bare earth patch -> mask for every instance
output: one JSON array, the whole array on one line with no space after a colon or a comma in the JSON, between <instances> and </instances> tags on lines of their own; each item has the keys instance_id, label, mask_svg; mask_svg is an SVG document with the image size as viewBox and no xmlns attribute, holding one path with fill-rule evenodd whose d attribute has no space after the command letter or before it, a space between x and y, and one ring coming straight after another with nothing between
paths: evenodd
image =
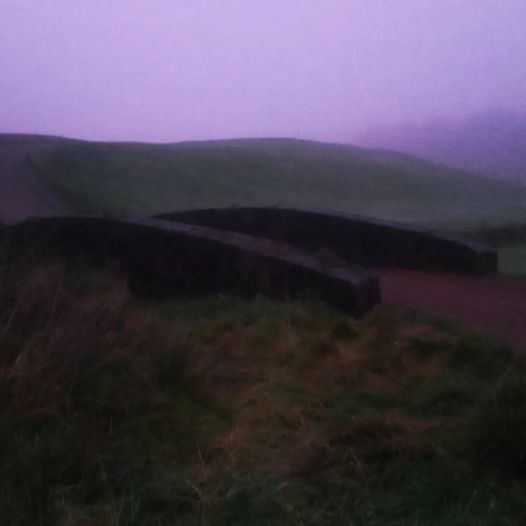
<instances>
[{"instance_id":1,"label":"bare earth patch","mask_svg":"<svg viewBox=\"0 0 526 526\"><path fill-rule=\"evenodd\" d=\"M431 312L501 338L510 343L526 350L526 282L502 278L477 278L457 275L401 270L379 269L374 272L381 278L382 296L386 304L408 307Z\"/></svg>"}]
</instances>

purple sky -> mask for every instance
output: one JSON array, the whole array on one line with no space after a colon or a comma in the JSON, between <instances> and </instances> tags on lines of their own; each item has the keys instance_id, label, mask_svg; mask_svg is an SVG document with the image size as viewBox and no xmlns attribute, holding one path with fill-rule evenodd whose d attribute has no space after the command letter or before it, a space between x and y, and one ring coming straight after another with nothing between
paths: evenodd
<instances>
[{"instance_id":1,"label":"purple sky","mask_svg":"<svg viewBox=\"0 0 526 526\"><path fill-rule=\"evenodd\" d=\"M0 0L0 131L56 134L86 138L159 141L249 136L283 136L346 141L368 126L420 120L435 116L462 116L495 106L526 112L526 0Z\"/></svg>"}]
</instances>

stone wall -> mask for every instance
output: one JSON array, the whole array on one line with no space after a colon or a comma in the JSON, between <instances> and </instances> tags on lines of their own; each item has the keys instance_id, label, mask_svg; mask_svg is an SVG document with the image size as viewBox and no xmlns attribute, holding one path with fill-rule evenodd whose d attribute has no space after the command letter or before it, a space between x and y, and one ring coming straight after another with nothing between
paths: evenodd
<instances>
[{"instance_id":1,"label":"stone wall","mask_svg":"<svg viewBox=\"0 0 526 526\"><path fill-rule=\"evenodd\" d=\"M280 208L233 208L192 210L163 215L159 218L249 234L287 243L312 252L328 251L350 264L356 264L377 267L389 267L483 274L497 272L498 264L496 251L470 241L440 235L427 231L392 222L373 220L358 216L317 211Z\"/></svg>"}]
</instances>

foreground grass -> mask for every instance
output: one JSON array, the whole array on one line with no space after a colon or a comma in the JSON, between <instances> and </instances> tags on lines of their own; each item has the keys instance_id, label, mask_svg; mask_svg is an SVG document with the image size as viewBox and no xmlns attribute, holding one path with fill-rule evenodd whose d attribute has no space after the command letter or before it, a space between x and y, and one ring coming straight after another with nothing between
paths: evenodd
<instances>
[{"instance_id":1,"label":"foreground grass","mask_svg":"<svg viewBox=\"0 0 526 526\"><path fill-rule=\"evenodd\" d=\"M261 298L250 301L226 297L144 304L131 300L122 282L105 274L67 270L60 266L49 265L29 272L1 273L0 306L0 524L123 525L442 525L517 525L526 517L526 454L526 368L510 349L485 339L412 314L381 310L359 323L316 303L276 303Z\"/></svg>"}]
</instances>

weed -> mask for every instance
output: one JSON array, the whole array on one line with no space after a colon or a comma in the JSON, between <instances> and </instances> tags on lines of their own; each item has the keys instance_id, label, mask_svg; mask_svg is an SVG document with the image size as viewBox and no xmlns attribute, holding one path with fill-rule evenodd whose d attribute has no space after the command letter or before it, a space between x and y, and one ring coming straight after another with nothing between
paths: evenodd
<instances>
[{"instance_id":1,"label":"weed","mask_svg":"<svg viewBox=\"0 0 526 526\"><path fill-rule=\"evenodd\" d=\"M526 441L526 368L507 346L412 313L381 308L359 323L315 302L277 303L264 298L246 299L222 296L148 303L136 302L115 274L95 273L51 263L34 268L0 270L0 523L18 525L214 525L234 524L398 526L405 525L519 525L525 516L526 462L523 445Z\"/></svg>"}]
</instances>

